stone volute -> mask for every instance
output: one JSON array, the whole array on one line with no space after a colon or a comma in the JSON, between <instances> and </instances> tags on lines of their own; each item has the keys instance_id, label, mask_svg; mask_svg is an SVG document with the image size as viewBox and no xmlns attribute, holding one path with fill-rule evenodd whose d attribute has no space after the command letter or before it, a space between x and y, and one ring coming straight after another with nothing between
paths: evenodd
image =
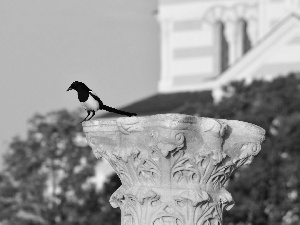
<instances>
[{"instance_id":1,"label":"stone volute","mask_svg":"<svg viewBox=\"0 0 300 225\"><path fill-rule=\"evenodd\" d=\"M134 117L120 118L116 120L96 120L84 122L83 127L87 137L88 143L92 148L96 158L103 157L108 161L121 179L122 185L110 198L110 202L113 207L121 207L121 225L222 225L222 213L224 209L229 210L234 204L232 196L224 187L225 182L234 171L244 164L250 164L253 159L260 151L265 132L262 128L255 125L240 121L220 119L215 119L176 114L161 114L147 117Z\"/></svg>"}]
</instances>

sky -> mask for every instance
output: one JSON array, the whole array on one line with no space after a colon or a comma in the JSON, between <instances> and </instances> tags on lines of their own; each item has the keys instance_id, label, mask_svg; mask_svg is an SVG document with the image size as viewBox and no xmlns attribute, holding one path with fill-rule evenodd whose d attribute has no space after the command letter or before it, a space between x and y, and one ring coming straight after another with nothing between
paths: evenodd
<instances>
[{"instance_id":1,"label":"sky","mask_svg":"<svg viewBox=\"0 0 300 225\"><path fill-rule=\"evenodd\" d=\"M89 88L96 92L105 104L117 108L134 102L156 93L159 76L159 27L153 12L157 9L157 0L50 0L0 0L0 95L1 105L0 110L1 126L0 147L2 152L8 150L8 145L13 136L26 134L28 120L36 113L45 113L65 108L71 110L80 107L76 92L65 92L71 83L76 80L86 83Z\"/></svg>"}]
</instances>

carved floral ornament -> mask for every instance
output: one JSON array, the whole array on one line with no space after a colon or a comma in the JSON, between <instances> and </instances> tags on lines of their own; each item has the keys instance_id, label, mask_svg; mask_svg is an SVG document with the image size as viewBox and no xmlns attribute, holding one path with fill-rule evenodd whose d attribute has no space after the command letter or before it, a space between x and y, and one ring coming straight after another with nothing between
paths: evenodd
<instances>
[{"instance_id":1,"label":"carved floral ornament","mask_svg":"<svg viewBox=\"0 0 300 225\"><path fill-rule=\"evenodd\" d=\"M229 210L234 204L231 194L223 187L225 183L234 170L245 164L250 164L255 156L259 153L261 144L264 139L265 130L252 124L239 121L206 118L177 114L162 114L148 117L130 117L107 121L98 120L84 122L83 127L89 144L92 148L96 158L104 157L111 165L121 179L122 185L111 197L110 202L113 207L120 207L122 215L122 225L222 225L222 213L224 209Z\"/></svg>"}]
</instances>

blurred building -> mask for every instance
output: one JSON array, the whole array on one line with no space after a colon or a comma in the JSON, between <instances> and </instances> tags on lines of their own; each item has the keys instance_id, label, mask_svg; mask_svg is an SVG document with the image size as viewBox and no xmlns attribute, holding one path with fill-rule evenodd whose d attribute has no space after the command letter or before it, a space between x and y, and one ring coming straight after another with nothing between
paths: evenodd
<instances>
[{"instance_id":1,"label":"blurred building","mask_svg":"<svg viewBox=\"0 0 300 225\"><path fill-rule=\"evenodd\" d=\"M181 113L199 116L199 110L205 109L205 105L213 102L212 92L215 99L220 97L221 86L236 80L245 80L250 82L254 79L265 79L269 80L280 75L287 75L292 72L300 72L300 15L300 0L158 0L158 8L157 19L160 26L161 47L161 71L157 94L131 104L121 109L130 112L134 112L141 116L151 115L163 113ZM111 168L101 164L97 170L99 175L103 179L103 168ZM117 114L106 113L101 118L116 117L121 117Z\"/></svg>"},{"instance_id":2,"label":"blurred building","mask_svg":"<svg viewBox=\"0 0 300 225\"><path fill-rule=\"evenodd\" d=\"M263 79L270 80L274 77L300 71L300 15L300 0L158 0L157 19L160 27L161 53L161 72L158 84L158 93L154 95L123 108L127 111L136 113L140 116L162 113L192 113L196 111L195 107L201 108L208 103L219 98L222 94L221 87L235 80L245 80L250 83L253 79ZM103 117L110 117L117 116L109 113Z\"/></svg>"},{"instance_id":3,"label":"blurred building","mask_svg":"<svg viewBox=\"0 0 300 225\"><path fill-rule=\"evenodd\" d=\"M208 90L215 90L233 80L271 79L275 76L287 74L293 72L300 71L300 20L298 16L300 12L300 0L159 0L157 17L161 28L161 74L158 87L159 93L167 93Z\"/></svg>"}]
</instances>

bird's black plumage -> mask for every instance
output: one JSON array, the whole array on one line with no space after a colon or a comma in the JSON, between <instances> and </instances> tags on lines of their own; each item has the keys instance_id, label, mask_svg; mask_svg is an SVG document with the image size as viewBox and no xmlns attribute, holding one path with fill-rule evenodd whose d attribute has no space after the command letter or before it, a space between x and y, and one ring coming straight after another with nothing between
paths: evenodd
<instances>
[{"instance_id":1,"label":"bird's black plumage","mask_svg":"<svg viewBox=\"0 0 300 225\"><path fill-rule=\"evenodd\" d=\"M74 81L67 90L67 91L72 90L76 90L78 94L78 98L81 103L81 104L88 114L86 118L83 121L89 120L94 116L96 111L99 110L104 110L115 113L128 116L136 116L136 114L135 113L131 113L119 110L103 104L103 103L99 97L90 89L83 83L78 81ZM88 118L89 117L92 112L92 117Z\"/></svg>"},{"instance_id":2,"label":"bird's black plumage","mask_svg":"<svg viewBox=\"0 0 300 225\"><path fill-rule=\"evenodd\" d=\"M78 98L80 102L84 102L87 101L87 100L89 96L89 92L92 90L88 88L84 83L76 81L74 81L67 90L67 91L72 90L76 90L78 94Z\"/></svg>"}]
</instances>

